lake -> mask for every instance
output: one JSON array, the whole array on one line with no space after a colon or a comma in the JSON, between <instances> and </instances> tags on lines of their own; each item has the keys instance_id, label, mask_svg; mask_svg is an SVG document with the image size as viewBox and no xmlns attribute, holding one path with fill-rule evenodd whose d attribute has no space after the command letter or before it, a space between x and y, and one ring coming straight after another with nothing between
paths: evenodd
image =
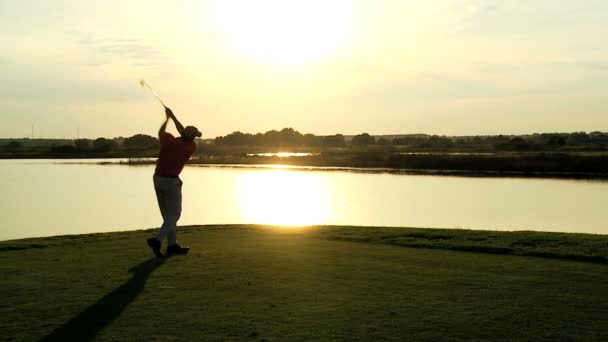
<instances>
[{"instance_id":1,"label":"lake","mask_svg":"<svg viewBox=\"0 0 608 342\"><path fill-rule=\"evenodd\" d=\"M608 182L576 180L399 175L395 174L360 172L339 169L329 170L293 169L285 167L245 167L187 166L183 172L183 214L179 225L254 223L293 226L319 224L454 228L500 230L527 230L608 234ZM0 187L3 194L0 219L0 240L30 237L142 229L158 227L161 223L152 182L154 166L99 165L97 160L0 160Z\"/></svg>"}]
</instances>

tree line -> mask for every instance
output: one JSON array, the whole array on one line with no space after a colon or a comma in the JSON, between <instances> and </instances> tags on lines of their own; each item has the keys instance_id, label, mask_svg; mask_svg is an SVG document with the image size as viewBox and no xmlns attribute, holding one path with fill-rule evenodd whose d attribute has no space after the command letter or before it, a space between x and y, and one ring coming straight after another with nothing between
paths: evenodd
<instances>
[{"instance_id":1,"label":"tree line","mask_svg":"<svg viewBox=\"0 0 608 342\"><path fill-rule=\"evenodd\" d=\"M219 146L290 147L343 147L348 145L366 147L371 145L386 146L403 146L423 148L439 148L462 147L491 146L496 149L519 150L546 148L555 148L568 145L606 147L608 146L608 133L597 132L549 133L516 136L512 135L472 136L444 136L420 134L404 135L393 138L380 136L374 137L367 133L363 133L352 136L350 140L341 134L326 136L318 136L311 134L303 134L291 128L285 128L280 131L272 130L265 133L250 134L237 131L227 135L215 138L214 143Z\"/></svg>"},{"instance_id":2,"label":"tree line","mask_svg":"<svg viewBox=\"0 0 608 342\"><path fill-rule=\"evenodd\" d=\"M345 138L342 134L337 134L329 136L318 136L311 134L303 134L291 128L285 128L279 131L273 130L262 133L253 134L236 131L225 136L219 136L214 139L214 144L221 146L251 146L284 147L317 146L338 147L342 147L346 145Z\"/></svg>"},{"instance_id":3,"label":"tree line","mask_svg":"<svg viewBox=\"0 0 608 342\"><path fill-rule=\"evenodd\" d=\"M137 134L127 138L109 139L101 137L96 139L78 139L74 140L73 144L66 144L52 147L50 151L59 152L85 152L89 151L96 152L109 152L119 150L144 150L157 149L159 145L158 139L152 136L143 134Z\"/></svg>"},{"instance_id":4,"label":"tree line","mask_svg":"<svg viewBox=\"0 0 608 342\"><path fill-rule=\"evenodd\" d=\"M11 152L15 152L33 150L47 150L51 152L63 153L80 152L94 152L103 153L117 151L149 150L159 148L159 143L157 138L149 135L141 134L137 134L130 137L124 138L123 137L110 139L101 137L94 139L77 139L73 140L61 139L30 139L10 140L4 145L4 149Z\"/></svg>"},{"instance_id":5,"label":"tree line","mask_svg":"<svg viewBox=\"0 0 608 342\"><path fill-rule=\"evenodd\" d=\"M216 146L235 147L257 147L280 148L309 147L348 147L388 146L423 149L448 149L452 148L473 149L480 147L489 147L495 150L541 150L567 148L569 146L585 146L589 148L608 149L608 133L598 132L548 133L524 135L460 136L444 136L420 134L375 137L367 133L363 133L348 137L341 134L322 136L311 134L303 134L292 128L285 128L281 130L271 130L264 133L253 134L236 131L227 135L217 137L207 142ZM91 152L104 153L116 151L138 151L158 149L159 143L157 138L149 135L141 134L136 134L130 137L109 139L105 138L67 140L60 144L52 144L49 149L53 152L65 153L76 152ZM21 151L30 149L28 145L22 143L28 139L7 141L4 145L4 151Z\"/></svg>"},{"instance_id":6,"label":"tree line","mask_svg":"<svg viewBox=\"0 0 608 342\"><path fill-rule=\"evenodd\" d=\"M219 146L230 146L281 147L343 147L347 146L347 140L345 136L341 134L337 134L325 136L319 136L311 134L303 134L291 128L285 128L280 131L274 130L268 131L264 133L251 134L238 131L232 133L225 136L216 137L213 142ZM368 133L363 133L352 137L349 143L359 146L366 146L376 144L376 139Z\"/></svg>"}]
</instances>

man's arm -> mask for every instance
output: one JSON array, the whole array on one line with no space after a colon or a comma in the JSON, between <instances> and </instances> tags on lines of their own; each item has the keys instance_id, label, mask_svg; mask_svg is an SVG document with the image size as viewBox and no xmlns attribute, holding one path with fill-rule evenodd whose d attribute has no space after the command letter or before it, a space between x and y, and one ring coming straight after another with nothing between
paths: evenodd
<instances>
[{"instance_id":1,"label":"man's arm","mask_svg":"<svg viewBox=\"0 0 608 342\"><path fill-rule=\"evenodd\" d=\"M170 116L166 116L166 118L164 122L161 126L158 132L158 133L159 139L164 132L165 134L167 123L168 125L169 117Z\"/></svg>"},{"instance_id":2,"label":"man's arm","mask_svg":"<svg viewBox=\"0 0 608 342\"><path fill-rule=\"evenodd\" d=\"M171 118L174 122L177 129L180 135L182 135L184 130L184 128L183 126L175 116L171 110L170 108L166 107L165 111L167 116L167 118Z\"/></svg>"}]
</instances>

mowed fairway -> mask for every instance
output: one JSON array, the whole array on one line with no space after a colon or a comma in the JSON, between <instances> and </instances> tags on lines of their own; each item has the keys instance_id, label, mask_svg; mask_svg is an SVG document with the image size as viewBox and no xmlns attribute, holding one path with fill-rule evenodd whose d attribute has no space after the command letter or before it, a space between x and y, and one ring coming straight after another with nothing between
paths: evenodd
<instances>
[{"instance_id":1,"label":"mowed fairway","mask_svg":"<svg viewBox=\"0 0 608 342\"><path fill-rule=\"evenodd\" d=\"M404 247L389 245L323 239L319 229L271 228L240 226L222 226L180 229L177 239L193 248L189 255L155 260L144 242L150 231L39 239L27 243L7 242L0 244L0 286L2 298L0 308L2 339L9 341L58 340L141 341L222 341L226 340L275 341L379 340L416 341L608 341L608 268L607 264L542 258Z\"/></svg>"}]
</instances>

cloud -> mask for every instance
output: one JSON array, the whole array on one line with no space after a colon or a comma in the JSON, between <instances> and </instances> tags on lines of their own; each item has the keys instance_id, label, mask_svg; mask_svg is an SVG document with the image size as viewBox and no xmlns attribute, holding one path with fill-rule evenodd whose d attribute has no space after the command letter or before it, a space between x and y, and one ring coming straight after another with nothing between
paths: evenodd
<instances>
[{"instance_id":1,"label":"cloud","mask_svg":"<svg viewBox=\"0 0 608 342\"><path fill-rule=\"evenodd\" d=\"M355 102L372 102L397 108L407 108L414 104L426 104L435 102L485 98L503 96L509 94L510 90L497 84L477 79L460 77L443 73L433 72L425 72L414 74L389 82L364 86L357 89L348 96Z\"/></svg>"},{"instance_id":2,"label":"cloud","mask_svg":"<svg viewBox=\"0 0 608 342\"><path fill-rule=\"evenodd\" d=\"M469 20L473 19L478 16L481 16L487 13L495 11L499 9L499 4L497 1L481 0L472 0L466 2L463 6L464 10L463 17L464 20Z\"/></svg>"},{"instance_id":3,"label":"cloud","mask_svg":"<svg viewBox=\"0 0 608 342\"><path fill-rule=\"evenodd\" d=\"M433 102L442 102L449 103L454 101L473 100L508 99L523 97L558 96L565 99L587 94L594 94L603 90L608 92L608 62L590 60L573 63L537 63L521 64L475 63L464 73L452 73L441 71L427 71L416 73L402 73L394 78L356 88L348 97L356 102L374 102L380 104L386 104L395 108L417 105L425 106Z\"/></svg>"},{"instance_id":4,"label":"cloud","mask_svg":"<svg viewBox=\"0 0 608 342\"><path fill-rule=\"evenodd\" d=\"M76 40L78 44L87 49L93 50L95 58L95 65L106 64L115 59L121 60L132 66L149 67L163 67L168 65L177 66L176 61L167 53L170 49L159 40L133 37L108 37L92 34L88 34Z\"/></svg>"},{"instance_id":5,"label":"cloud","mask_svg":"<svg viewBox=\"0 0 608 342\"><path fill-rule=\"evenodd\" d=\"M477 63L474 71L486 75L526 80L528 78L540 75L544 76L543 82L549 87L556 86L555 80L569 80L573 79L608 82L608 62L593 60L582 60L577 62L562 62L528 63L512 64L502 63L491 63L483 62Z\"/></svg>"},{"instance_id":6,"label":"cloud","mask_svg":"<svg viewBox=\"0 0 608 342\"><path fill-rule=\"evenodd\" d=\"M554 33L556 29L562 31L566 29L597 27L603 27L607 18L608 2L601 0L576 1L564 0L537 0L533 1L515 0L504 1L498 0L456 0L452 10L457 13L456 32L463 33L495 33L508 34L512 33L525 34L544 32Z\"/></svg>"},{"instance_id":7,"label":"cloud","mask_svg":"<svg viewBox=\"0 0 608 342\"><path fill-rule=\"evenodd\" d=\"M63 66L53 65L37 65L0 56L0 62L4 67L2 73L3 80L0 84L0 99L13 103L48 105L83 104L124 103L140 99L143 93L137 89L136 79L132 84L127 80L110 80L88 79L76 70Z\"/></svg>"}]
</instances>

